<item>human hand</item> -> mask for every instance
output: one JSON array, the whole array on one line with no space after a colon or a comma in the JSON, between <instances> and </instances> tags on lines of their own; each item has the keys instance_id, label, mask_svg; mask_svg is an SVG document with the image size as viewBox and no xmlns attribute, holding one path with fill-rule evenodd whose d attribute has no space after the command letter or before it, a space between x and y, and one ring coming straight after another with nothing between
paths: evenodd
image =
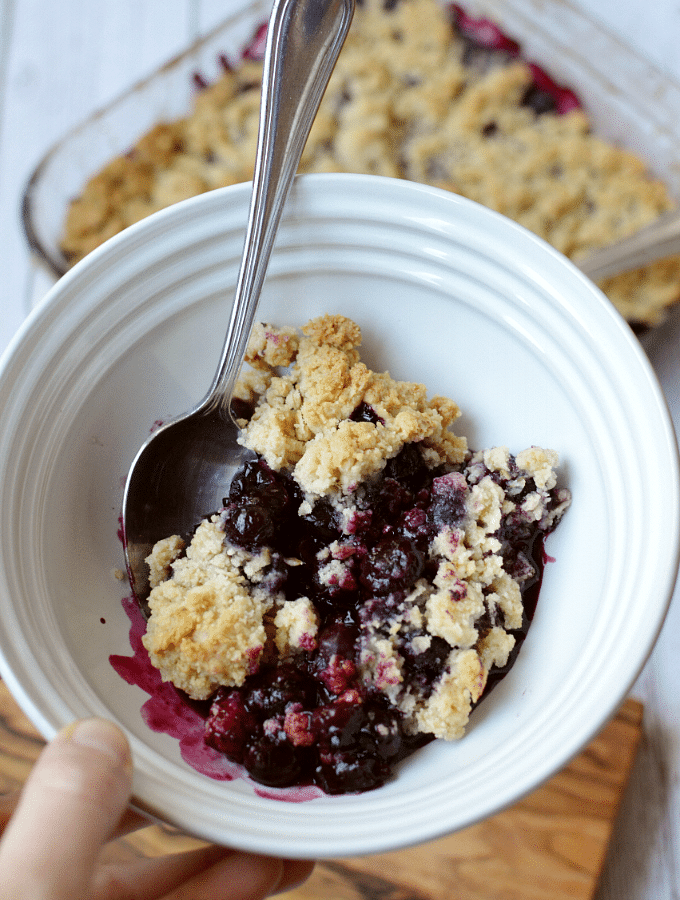
<instances>
[{"instance_id":1,"label":"human hand","mask_svg":"<svg viewBox=\"0 0 680 900\"><path fill-rule=\"evenodd\" d=\"M106 842L150 823L127 809L131 791L132 763L128 742L122 732L110 722L89 718L64 729L44 748L21 793L0 797L0 830L4 830L0 846L0 900L166 900L257 900L290 889L310 875L312 863L277 859L213 846L152 859L141 859L128 863L105 863L101 859Z\"/></svg>"}]
</instances>

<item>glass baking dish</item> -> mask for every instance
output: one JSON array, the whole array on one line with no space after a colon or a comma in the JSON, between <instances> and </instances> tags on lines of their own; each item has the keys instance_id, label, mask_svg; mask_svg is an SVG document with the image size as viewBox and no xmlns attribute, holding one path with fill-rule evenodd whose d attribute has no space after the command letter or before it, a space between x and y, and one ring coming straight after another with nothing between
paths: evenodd
<instances>
[{"instance_id":1,"label":"glass baking dish","mask_svg":"<svg viewBox=\"0 0 680 900\"><path fill-rule=\"evenodd\" d=\"M525 58L545 66L555 80L572 88L581 100L599 135L634 152L645 161L653 174L662 179L675 199L680 201L680 86L567 0L465 0L465 11L493 20L509 36L520 43ZM268 19L270 0L254 0L193 46L74 129L49 150L30 178L23 199L23 222L27 239L40 260L58 277L70 267L60 249L60 236L71 199L79 194L88 179L114 157L126 153L143 133L159 122L177 119L191 110L196 90L196 75L208 82L217 79L223 70L223 58L236 60L252 39L258 26Z\"/></svg>"}]
</instances>

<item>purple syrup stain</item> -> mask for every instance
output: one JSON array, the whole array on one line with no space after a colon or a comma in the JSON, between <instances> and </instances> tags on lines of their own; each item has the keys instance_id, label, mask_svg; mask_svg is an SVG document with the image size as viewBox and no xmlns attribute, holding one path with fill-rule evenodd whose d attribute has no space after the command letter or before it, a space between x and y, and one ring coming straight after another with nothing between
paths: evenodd
<instances>
[{"instance_id":1,"label":"purple syrup stain","mask_svg":"<svg viewBox=\"0 0 680 900\"><path fill-rule=\"evenodd\" d=\"M250 43L243 49L242 58L248 60L259 60L263 59L266 45L268 27L268 23L262 23L257 29Z\"/></svg>"},{"instance_id":2,"label":"purple syrup stain","mask_svg":"<svg viewBox=\"0 0 680 900\"><path fill-rule=\"evenodd\" d=\"M451 7L456 25L460 33L481 47L490 50L503 51L510 56L523 58L521 45L507 35L493 22L485 17L477 18L469 14L458 3L452 3ZM555 110L560 116L583 106L574 91L559 84L538 64L526 61L532 72L535 86L550 95L555 100Z\"/></svg>"},{"instance_id":3,"label":"purple syrup stain","mask_svg":"<svg viewBox=\"0 0 680 900\"><path fill-rule=\"evenodd\" d=\"M133 596L122 599L123 607L130 621L129 638L133 656L111 655L109 661L114 670L130 685L139 687L151 696L142 706L140 711L143 721L153 731L166 734L178 740L182 759L200 774L219 781L230 781L239 778L249 780L243 767L230 761L222 754L207 745L204 739L205 719L208 711L202 712L199 703L195 706L169 682L163 682L160 673L151 663L141 639L146 630L146 622ZM258 786L254 791L260 797L290 802L305 802L325 795L321 789L313 786L305 786L263 790Z\"/></svg>"},{"instance_id":4,"label":"purple syrup stain","mask_svg":"<svg viewBox=\"0 0 680 900\"><path fill-rule=\"evenodd\" d=\"M208 87L209 83L207 79L203 75L203 74L197 71L198 72L194 72L192 77L195 87L199 90L203 90Z\"/></svg>"},{"instance_id":5,"label":"purple syrup stain","mask_svg":"<svg viewBox=\"0 0 680 900\"><path fill-rule=\"evenodd\" d=\"M295 788L280 788L282 789L269 788L265 789L259 786L255 787L254 792L257 796L263 799L292 802L295 803L307 802L318 798L327 796L321 789L312 785Z\"/></svg>"},{"instance_id":6,"label":"purple syrup stain","mask_svg":"<svg viewBox=\"0 0 680 900\"><path fill-rule=\"evenodd\" d=\"M116 672L129 684L139 687L151 696L143 705L140 711L145 724L153 731L167 734L179 741L182 758L195 770L216 780L232 780L240 775L238 767L216 751L206 745L203 738L204 726L204 716L179 694L176 688L169 682L163 682L160 673L151 663L142 642L142 637L146 628L145 620L133 597L128 597L121 601L131 623L129 635L133 656L110 655L109 661Z\"/></svg>"},{"instance_id":7,"label":"purple syrup stain","mask_svg":"<svg viewBox=\"0 0 680 900\"><path fill-rule=\"evenodd\" d=\"M529 62L528 65L532 72L535 84L540 89L545 91L554 98L556 105L555 109L558 114L563 115L571 111L581 107L581 103L576 94L571 90L559 84L547 74L543 68L534 63Z\"/></svg>"},{"instance_id":8,"label":"purple syrup stain","mask_svg":"<svg viewBox=\"0 0 680 900\"><path fill-rule=\"evenodd\" d=\"M123 517L122 512L118 518L118 524L117 535L118 539L122 545L125 552L126 546L126 540L124 526Z\"/></svg>"}]
</instances>

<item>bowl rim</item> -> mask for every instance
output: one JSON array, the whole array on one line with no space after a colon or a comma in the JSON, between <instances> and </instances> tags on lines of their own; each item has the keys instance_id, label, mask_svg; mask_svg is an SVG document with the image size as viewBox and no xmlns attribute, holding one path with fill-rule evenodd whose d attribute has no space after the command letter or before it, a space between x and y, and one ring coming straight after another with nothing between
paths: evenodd
<instances>
[{"instance_id":1,"label":"bowl rim","mask_svg":"<svg viewBox=\"0 0 680 900\"><path fill-rule=\"evenodd\" d=\"M679 481L676 437L658 381L642 349L623 319L614 311L609 302L572 264L542 240L515 223L470 201L436 188L378 176L330 174L297 176L298 200L304 202L323 192L347 193L350 183L356 192L368 195L372 191L396 204L395 198L408 195L410 200L443 208L471 213L536 248L541 257L560 269L572 283L587 291L596 304L598 316L602 316L636 363L644 369L657 402L656 412L668 442L669 452L674 448L671 484L677 488ZM0 361L0 421L2 417L3 382L9 370L37 331L45 324L59 304L83 282L102 272L113 262L123 257L140 242L147 242L168 227L178 229L185 219L198 218L207 211L216 209L226 197L245 208L251 186L244 184L201 195L159 212L115 236L71 269L34 311ZM656 624L652 644L661 629L675 583L680 549L680 493L674 489L672 500L674 512L670 537L675 551L669 555L668 568L664 576L665 607ZM17 681L5 657L4 651L0 650L0 672L26 713L47 738L52 736L55 727L34 709L32 700ZM330 851L316 848L315 856L340 855L356 852L350 845L336 846ZM625 685L621 685L620 696L610 698L612 711L630 688L630 679ZM431 839L443 833L441 826L435 825L429 834L416 840ZM139 808L154 814L154 808L138 796L136 802ZM303 848L286 847L285 853L304 855ZM551 768L549 775L567 761L566 755ZM591 727L590 737L604 724L603 720ZM366 852L377 852L386 848L378 844ZM263 849L262 845L252 844L245 849ZM569 747L570 755L577 751Z\"/></svg>"}]
</instances>

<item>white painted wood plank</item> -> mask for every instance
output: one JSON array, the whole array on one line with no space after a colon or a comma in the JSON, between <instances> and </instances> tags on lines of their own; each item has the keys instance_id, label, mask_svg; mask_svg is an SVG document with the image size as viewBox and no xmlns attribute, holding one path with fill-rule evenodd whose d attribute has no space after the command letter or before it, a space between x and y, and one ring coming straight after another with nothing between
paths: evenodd
<instances>
[{"instance_id":1,"label":"white painted wood plank","mask_svg":"<svg viewBox=\"0 0 680 900\"><path fill-rule=\"evenodd\" d=\"M4 49L0 133L0 241L5 301L0 326L0 348L4 348L34 300L35 286L32 263L21 229L20 205L25 185L33 169L52 143L106 102L181 50L189 40L194 0L168 0L145 3L123 0L110 4L95 4L85 0L65 0L57 5L49 0L22 0L14 5L6 0L0 8Z\"/></svg>"},{"instance_id":2,"label":"white painted wood plank","mask_svg":"<svg viewBox=\"0 0 680 900\"><path fill-rule=\"evenodd\" d=\"M230 15L239 10L248 6L248 0L215 0L196 0L197 4L197 26L199 33L203 34L209 31L218 25Z\"/></svg>"},{"instance_id":3,"label":"white painted wood plank","mask_svg":"<svg viewBox=\"0 0 680 900\"><path fill-rule=\"evenodd\" d=\"M597 900L676 900L680 894L680 680L677 636L680 632L680 588L676 588L666 622L649 661L632 692L645 703L642 746L621 811ZM680 433L680 315L676 314L665 331L645 340L645 347L667 398L676 431Z\"/></svg>"},{"instance_id":4,"label":"white painted wood plank","mask_svg":"<svg viewBox=\"0 0 680 900\"><path fill-rule=\"evenodd\" d=\"M633 46L665 72L680 80L680 48L677 41L680 36L680 4L675 0L652 0L648 2L640 0L593 0L576 0L576 4L601 21L613 32Z\"/></svg>"}]
</instances>

